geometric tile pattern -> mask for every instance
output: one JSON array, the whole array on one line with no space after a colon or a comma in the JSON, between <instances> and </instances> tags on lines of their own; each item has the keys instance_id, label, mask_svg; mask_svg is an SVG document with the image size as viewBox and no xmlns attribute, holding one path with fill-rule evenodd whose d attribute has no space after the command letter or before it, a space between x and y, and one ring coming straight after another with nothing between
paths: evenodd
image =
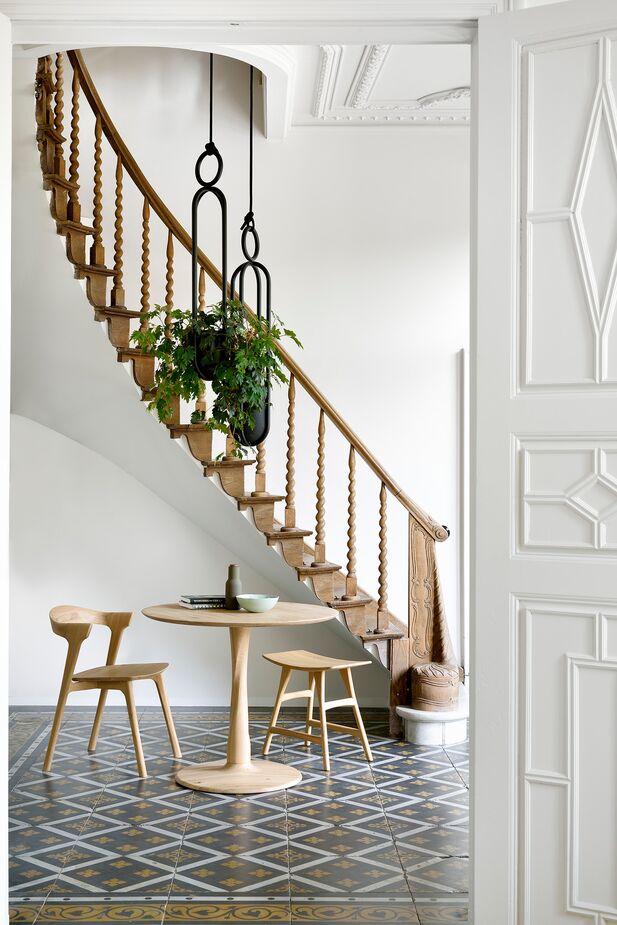
<instances>
[{"instance_id":1,"label":"geometric tile pattern","mask_svg":"<svg viewBox=\"0 0 617 925\"><path fill-rule=\"evenodd\" d=\"M277 760L299 768L303 780L289 791L241 797L194 792L175 785L174 774L181 766L225 755L228 716L223 712L176 708L173 712L184 758L170 758L166 728L159 710L142 710L139 722L150 778L139 779L125 711L107 710L94 757L85 748L94 714L88 710L69 710L59 737L52 773L44 776L41 767L53 712L16 710L10 717L10 921L37 923L211 923L219 922L336 923L410 923L416 925L467 921L468 835L466 745L446 749L414 746L388 738L385 713L366 710L365 719L374 759L369 766L355 738L331 734L331 774L323 773L320 754L291 738L280 738L272 748ZM250 727L254 753L259 753L267 728L268 714L252 710ZM289 710L280 723L297 728L299 715ZM350 721L341 710L338 722Z\"/></svg>"}]
</instances>

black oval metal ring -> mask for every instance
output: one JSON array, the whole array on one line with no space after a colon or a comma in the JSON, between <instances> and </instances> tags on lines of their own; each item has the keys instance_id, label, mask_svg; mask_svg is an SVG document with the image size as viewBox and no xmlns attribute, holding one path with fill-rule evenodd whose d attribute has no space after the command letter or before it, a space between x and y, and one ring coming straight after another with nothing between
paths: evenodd
<instances>
[{"instance_id":1,"label":"black oval metal ring","mask_svg":"<svg viewBox=\"0 0 617 925\"><path fill-rule=\"evenodd\" d=\"M201 186L207 189L213 187L221 177L223 169L223 161L220 153L213 142L208 142L204 150L197 160L195 167L195 175L198 182ZM201 168L204 160L211 156L215 157L217 164L217 169L213 178L206 182L201 175Z\"/></svg>"},{"instance_id":2,"label":"black oval metal ring","mask_svg":"<svg viewBox=\"0 0 617 925\"><path fill-rule=\"evenodd\" d=\"M258 256L260 248L260 241L258 233L254 225L249 225L242 230L241 241L241 247L243 254L248 262L252 262L256 260ZM248 250L248 238L249 234L252 235L254 250L251 256Z\"/></svg>"}]
</instances>

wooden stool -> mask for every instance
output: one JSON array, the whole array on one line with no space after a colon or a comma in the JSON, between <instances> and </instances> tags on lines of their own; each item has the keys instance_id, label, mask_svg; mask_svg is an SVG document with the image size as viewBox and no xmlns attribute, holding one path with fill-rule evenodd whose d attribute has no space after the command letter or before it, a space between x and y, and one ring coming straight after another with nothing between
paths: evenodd
<instances>
[{"instance_id":1,"label":"wooden stool","mask_svg":"<svg viewBox=\"0 0 617 925\"><path fill-rule=\"evenodd\" d=\"M360 739L368 762L372 760L372 756L354 689L351 672L352 668L371 664L370 660L364 661L354 661L327 657L303 650L264 654L265 659L282 668L280 681L276 700L263 748L263 754L267 755L274 733L303 739L308 748L312 742L321 743L323 752L323 765L325 772L330 770L328 739L328 729L348 733ZM282 703L288 699L308 698L305 732L280 727L276 725ZM325 674L332 670L338 670L350 697L334 701L325 701ZM357 726L351 727L326 721L326 710L343 706L351 706ZM305 690L285 692L293 670L309 672L309 687ZM313 701L316 687L319 700L319 719L313 719ZM320 728L320 735L311 734L311 729L314 725Z\"/></svg>"},{"instance_id":2,"label":"wooden stool","mask_svg":"<svg viewBox=\"0 0 617 925\"><path fill-rule=\"evenodd\" d=\"M143 778L148 777L142 748L132 686L134 680L150 679L155 683L166 723L174 757L178 758L182 756L164 686L162 675L169 663L126 664L118 666L115 662L122 635L132 618L132 613L113 612L105 613L67 605L62 605L51 609L50 618L53 632L67 639L68 649L60 691L43 768L45 772L50 771L68 694L80 690L100 689L99 699L88 747L89 752L95 751L108 690L113 689L122 691L126 701L139 774ZM106 665L76 673L75 669L80 649L94 624L107 626L112 631Z\"/></svg>"}]
</instances>

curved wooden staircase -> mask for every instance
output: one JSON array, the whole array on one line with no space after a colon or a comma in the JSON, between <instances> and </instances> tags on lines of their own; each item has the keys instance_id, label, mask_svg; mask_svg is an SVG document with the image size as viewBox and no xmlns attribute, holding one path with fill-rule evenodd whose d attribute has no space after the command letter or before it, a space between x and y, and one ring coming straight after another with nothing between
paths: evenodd
<instances>
[{"instance_id":1,"label":"curved wooden staircase","mask_svg":"<svg viewBox=\"0 0 617 925\"><path fill-rule=\"evenodd\" d=\"M232 497L241 511L251 510L254 526L296 572L299 581L308 583L321 603L336 609L348 630L366 646L374 647L391 676L391 730L398 735L401 728L394 706L411 703L411 667L430 662L455 663L441 595L434 544L446 540L450 532L427 515L400 488L291 356L280 348L289 376L284 494L272 494L266 490L266 446L258 446L255 460L240 460L231 455L233 447L228 437L225 456L215 459L212 434L200 424L182 423L179 399L167 424L171 439L184 439L207 478L216 477L222 490ZM165 301L169 311L173 305L175 245L191 253L191 238L146 179L107 113L79 51L67 52L71 70L71 109L67 164L65 156L65 54L39 58L36 76L36 122L44 188L51 193L50 208L58 233L66 238L66 253L77 279L84 280L95 320L105 324L119 363L128 363L145 401L154 382L154 359L130 345L131 327L140 323L140 313L150 309L150 231L153 212L167 229ZM345 569L327 560L325 521L325 452L326 420L338 430L349 446L347 485L347 553ZM316 523L313 547L307 542L313 531L296 526L296 490L295 453L296 392L300 386L318 407L316 502ZM379 499L378 564L378 593L375 599L360 588L356 573L356 465L358 456L376 477ZM390 499L408 513L408 619L403 623L388 608L387 506ZM124 182L127 174L143 198L141 225L140 310L131 310L125 306L123 230ZM80 106L82 92L94 115L93 224L83 224L79 194ZM114 198L113 267L106 264L102 226L103 204L102 167L103 137L116 155ZM221 274L203 252L199 251L201 304L204 308L206 276L220 292ZM253 489L246 487L247 471L254 467ZM205 394L197 401L197 410L206 410ZM284 503L283 519L276 519L275 509Z\"/></svg>"}]
</instances>

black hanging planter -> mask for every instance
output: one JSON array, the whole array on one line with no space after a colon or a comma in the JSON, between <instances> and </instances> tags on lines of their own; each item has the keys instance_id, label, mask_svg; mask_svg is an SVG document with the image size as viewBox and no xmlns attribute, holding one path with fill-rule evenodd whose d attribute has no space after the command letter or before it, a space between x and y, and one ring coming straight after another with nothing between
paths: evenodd
<instances>
[{"instance_id":1,"label":"black hanging planter","mask_svg":"<svg viewBox=\"0 0 617 925\"><path fill-rule=\"evenodd\" d=\"M212 381L215 376L215 372L217 367L223 359L226 349L225 343L226 339L224 332L220 332L215 334L213 338L206 340L210 341L207 346L204 342L206 338L201 338L198 332L195 337L195 366L196 370L202 379L206 381Z\"/></svg>"},{"instance_id":2,"label":"black hanging planter","mask_svg":"<svg viewBox=\"0 0 617 925\"><path fill-rule=\"evenodd\" d=\"M237 443L244 446L256 446L264 440L269 432L270 422L270 389L269 384L266 387L266 394L263 402L261 408L253 412L253 427L247 426L241 429L232 428L232 436Z\"/></svg>"}]
</instances>

